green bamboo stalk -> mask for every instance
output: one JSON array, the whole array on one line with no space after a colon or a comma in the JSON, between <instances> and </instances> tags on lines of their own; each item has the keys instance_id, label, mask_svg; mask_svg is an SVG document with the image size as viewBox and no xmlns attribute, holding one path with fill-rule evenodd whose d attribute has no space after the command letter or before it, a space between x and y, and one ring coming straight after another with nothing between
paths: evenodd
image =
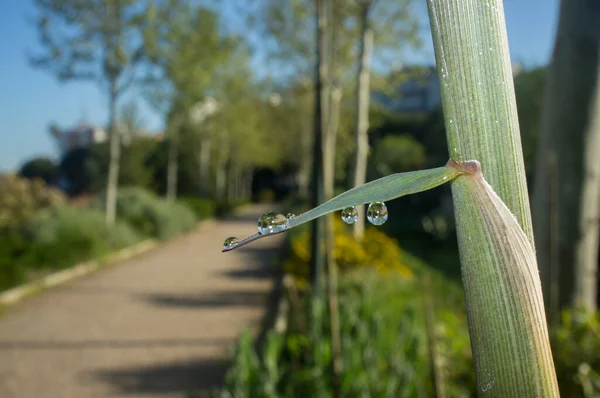
<instances>
[{"instance_id":1,"label":"green bamboo stalk","mask_svg":"<svg viewBox=\"0 0 600 398\"><path fill-rule=\"evenodd\" d=\"M444 111L448 145L451 158L457 161L478 160L481 164L486 179L517 218L529 239L533 242L532 226L512 74L504 16L502 0L494 0L483 2L479 0L429 0L430 21L433 36Z\"/></svg>"},{"instance_id":2,"label":"green bamboo stalk","mask_svg":"<svg viewBox=\"0 0 600 398\"><path fill-rule=\"evenodd\" d=\"M476 368L479 395L497 397L558 397L558 389L549 343L541 289L533 248L533 234L507 38L502 0L427 0L440 82L450 157L457 161L478 160L490 188L482 195L483 184L470 182L468 177L456 179L452 188L471 342ZM518 225L511 227L511 214L515 215ZM494 209L482 209L494 201ZM501 200L495 201L493 190ZM526 237L521 242L519 233ZM506 204L506 212L501 209Z\"/></svg>"}]
</instances>

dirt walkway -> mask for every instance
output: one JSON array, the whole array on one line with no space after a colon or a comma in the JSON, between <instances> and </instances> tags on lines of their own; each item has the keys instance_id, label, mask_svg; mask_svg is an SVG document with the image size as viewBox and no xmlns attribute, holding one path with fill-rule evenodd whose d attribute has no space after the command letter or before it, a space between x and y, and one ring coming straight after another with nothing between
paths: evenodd
<instances>
[{"instance_id":1,"label":"dirt walkway","mask_svg":"<svg viewBox=\"0 0 600 398\"><path fill-rule=\"evenodd\" d=\"M231 253L221 254L222 242L228 236L243 236L254 231L258 215L268 208L252 207L237 216L170 243L138 257L44 293L10 309L0 317L0 397L5 398L168 397L180 397L189 390L207 390L219 384L226 366L223 361L231 344L243 328L258 325L262 319L272 284L269 269L273 264L282 235L261 240Z\"/></svg>"}]
</instances>

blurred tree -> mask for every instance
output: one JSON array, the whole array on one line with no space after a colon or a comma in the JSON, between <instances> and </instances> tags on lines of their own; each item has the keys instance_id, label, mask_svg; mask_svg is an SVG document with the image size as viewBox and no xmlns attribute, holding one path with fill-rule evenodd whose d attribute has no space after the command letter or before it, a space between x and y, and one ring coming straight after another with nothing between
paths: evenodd
<instances>
[{"instance_id":1,"label":"blurred tree","mask_svg":"<svg viewBox=\"0 0 600 398\"><path fill-rule=\"evenodd\" d=\"M47 157L37 157L24 163L19 170L19 176L29 179L33 179L38 178L43 180L48 185L56 185L58 181L59 173L58 167L54 161Z\"/></svg>"},{"instance_id":2,"label":"blurred tree","mask_svg":"<svg viewBox=\"0 0 600 398\"><path fill-rule=\"evenodd\" d=\"M216 69L229 62L227 58L237 43L237 39L222 35L217 14L208 8L192 6L189 2L181 0L162 0L154 3L150 9L148 27L144 34L145 46L154 66L153 72L148 80L147 93L151 104L167 117L166 127L169 138L169 144L167 197L173 198L177 190L177 167L179 135L182 129L195 129L200 138L198 159L201 171L200 176L203 180L200 185L206 192L210 149L210 135L201 126L202 121L212 112L202 109L205 114L200 120L196 117L199 104L213 94Z\"/></svg>"},{"instance_id":3,"label":"blurred tree","mask_svg":"<svg viewBox=\"0 0 600 398\"><path fill-rule=\"evenodd\" d=\"M423 168L426 162L425 147L408 134L401 135L389 135L377 142L374 153L373 160L376 171L382 176L388 175L394 173L404 172Z\"/></svg>"},{"instance_id":4,"label":"blurred tree","mask_svg":"<svg viewBox=\"0 0 600 398\"><path fill-rule=\"evenodd\" d=\"M116 198L119 172L120 142L116 124L118 100L136 79L135 67L142 61L144 53L139 35L140 29L145 23L145 4L137 0L33 0L38 10L37 26L44 53L32 59L33 66L48 70L57 76L60 81L84 79L98 81L106 92L108 97L108 130L110 137L110 160L107 184L106 221L110 226L114 223L116 214Z\"/></svg>"},{"instance_id":5,"label":"blurred tree","mask_svg":"<svg viewBox=\"0 0 600 398\"><path fill-rule=\"evenodd\" d=\"M522 72L515 77L514 81L521 134L525 164L528 175L533 176L534 169L535 155L540 127L545 83L546 85L547 68L540 67Z\"/></svg>"},{"instance_id":6,"label":"blurred tree","mask_svg":"<svg viewBox=\"0 0 600 398\"><path fill-rule=\"evenodd\" d=\"M151 189L152 184L153 170L148 164L148 160L158 145L157 138L150 136L138 136L132 137L128 144L122 148L120 164L120 171L119 186L137 186L147 189ZM100 172L100 182L105 180L106 175L110 159L109 152L109 145L105 143L93 145L90 149L90 156L97 162ZM97 183L91 187L98 187Z\"/></svg>"},{"instance_id":7,"label":"blurred tree","mask_svg":"<svg viewBox=\"0 0 600 398\"><path fill-rule=\"evenodd\" d=\"M382 50L389 52L390 46L397 51L403 46L415 43L417 39L417 20L411 8L414 2L413 0L394 1L384 0L346 0L353 2L354 9L353 16L357 19L358 31L358 44L356 84L356 123L354 129L354 141L355 145L351 173L350 188L362 185L366 182L367 168L367 160L369 149L368 133L369 127L369 110L371 86L370 82L371 62L376 34L377 45L382 47ZM353 228L355 238L361 239L364 233L364 206L358 206L359 216Z\"/></svg>"},{"instance_id":8,"label":"blurred tree","mask_svg":"<svg viewBox=\"0 0 600 398\"><path fill-rule=\"evenodd\" d=\"M106 181L102 181L103 174L101 168L102 159L99 159L99 154L93 152L87 148L77 148L66 153L61 160L59 167L61 176L65 178L67 185L67 192L72 196L76 196L85 193L90 193L99 189L104 185Z\"/></svg>"},{"instance_id":9,"label":"blurred tree","mask_svg":"<svg viewBox=\"0 0 600 398\"><path fill-rule=\"evenodd\" d=\"M178 157L177 180L177 195L188 196L197 195L199 188L199 180L195 146L196 142L195 137L184 132L180 137L180 141ZM151 189L161 195L165 195L167 191L167 174L168 170L166 166L169 154L170 146L168 140L159 141L146 160L146 166L152 173Z\"/></svg>"},{"instance_id":10,"label":"blurred tree","mask_svg":"<svg viewBox=\"0 0 600 398\"><path fill-rule=\"evenodd\" d=\"M120 111L118 125L120 135L124 144L128 144L134 137L144 132L145 122L140 113L138 103L134 101L130 101L122 106Z\"/></svg>"},{"instance_id":11,"label":"blurred tree","mask_svg":"<svg viewBox=\"0 0 600 398\"><path fill-rule=\"evenodd\" d=\"M253 81L249 50L244 46L239 46L230 55L229 62L216 72L214 89L215 95L219 100L219 112L208 122L208 128L213 129L214 139L214 153L215 189L218 197L224 197L227 190L232 190L231 184L242 179L242 174L245 169L256 167L270 167L274 168L281 163L284 157L277 140L273 138L273 132L277 129L269 125L274 121L272 113L273 105L263 87Z\"/></svg>"},{"instance_id":12,"label":"blurred tree","mask_svg":"<svg viewBox=\"0 0 600 398\"><path fill-rule=\"evenodd\" d=\"M336 7L328 22L330 28L324 41L327 48L324 54L327 72L323 82L324 97L323 122L325 127L323 135L324 144L325 198L333 195L336 170L336 153L339 147L337 138L340 125L340 113L343 109L342 100L344 93L356 85L356 94L355 152L351 174L352 186L364 184L366 176L368 142L366 135L368 128L368 110L370 61L372 54L382 63L395 64L397 60L391 60L390 56L397 57L401 50L418 43L418 21L412 0L338 0L327 3L330 8ZM273 46L269 46L271 59L277 66L276 70L277 78L299 80L308 75L315 60L313 35L309 34L313 27L314 0L295 0L287 3L274 0L263 0L245 8L255 27L266 39L273 40ZM354 225L359 236L364 228L364 217L359 217L359 222ZM358 73L353 80L352 65L359 65Z\"/></svg>"},{"instance_id":13,"label":"blurred tree","mask_svg":"<svg viewBox=\"0 0 600 398\"><path fill-rule=\"evenodd\" d=\"M534 192L532 207L537 251L546 303L551 321L557 321L559 306L580 305L589 310L596 310L596 301L599 223L600 211L600 76L600 3L592 0L562 0L558 29L552 61L548 71L548 79L538 151Z\"/></svg>"}]
</instances>

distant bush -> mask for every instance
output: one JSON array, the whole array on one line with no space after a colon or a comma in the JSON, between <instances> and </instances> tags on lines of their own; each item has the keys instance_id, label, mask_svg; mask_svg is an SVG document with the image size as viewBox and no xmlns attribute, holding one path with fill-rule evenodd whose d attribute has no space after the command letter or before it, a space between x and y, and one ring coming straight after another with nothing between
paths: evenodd
<instances>
[{"instance_id":1,"label":"distant bush","mask_svg":"<svg viewBox=\"0 0 600 398\"><path fill-rule=\"evenodd\" d=\"M219 218L220 217L230 214L238 208L247 203L246 201L242 200L238 200L236 201L229 201L217 202L216 209L216 214Z\"/></svg>"},{"instance_id":2,"label":"distant bush","mask_svg":"<svg viewBox=\"0 0 600 398\"><path fill-rule=\"evenodd\" d=\"M106 227L104 213L96 210L83 209L67 206L56 206L44 214L40 214L30 221L26 228L26 235L29 241L26 258L21 258L25 264L32 268L57 269L71 266L78 262L88 260L131 245L139 241L139 236L131 227L124 223L118 222L112 227Z\"/></svg>"},{"instance_id":3,"label":"distant bush","mask_svg":"<svg viewBox=\"0 0 600 398\"><path fill-rule=\"evenodd\" d=\"M364 239L359 243L353 237L351 229L340 220L335 220L335 234L334 257L337 265L341 271L347 271L359 268L373 268L384 272L395 271L406 277L410 277L412 273L411 269L404 264L401 259L401 250L396 241L374 228L366 228ZM285 271L291 274L302 284L307 280L309 273L310 249L310 234L308 230L304 230L291 238L291 254L284 264Z\"/></svg>"},{"instance_id":4,"label":"distant bush","mask_svg":"<svg viewBox=\"0 0 600 398\"><path fill-rule=\"evenodd\" d=\"M4 175L0 177L0 228L18 228L22 226L40 211L54 205L64 203L66 199L64 195L59 191L53 188L48 187L41 179L36 179L30 180L12 175Z\"/></svg>"},{"instance_id":5,"label":"distant bush","mask_svg":"<svg viewBox=\"0 0 600 398\"><path fill-rule=\"evenodd\" d=\"M374 152L373 161L375 168L380 175L388 175L394 173L403 172L423 168L426 161L425 147L410 135L406 134L400 135L389 135L385 137L376 144Z\"/></svg>"},{"instance_id":6,"label":"distant bush","mask_svg":"<svg viewBox=\"0 0 600 398\"><path fill-rule=\"evenodd\" d=\"M217 209L217 205L215 201L211 199L190 196L179 198L180 201L194 211L195 214L198 219L201 220L207 219L215 216Z\"/></svg>"},{"instance_id":7,"label":"distant bush","mask_svg":"<svg viewBox=\"0 0 600 398\"><path fill-rule=\"evenodd\" d=\"M0 290L6 289L24 282L26 278L26 260L28 243L23 234L19 231L13 229L3 228L0 231Z\"/></svg>"},{"instance_id":8,"label":"distant bush","mask_svg":"<svg viewBox=\"0 0 600 398\"><path fill-rule=\"evenodd\" d=\"M45 157L37 157L27 161L20 167L19 176L31 180L36 179L40 179L49 185L54 185L58 182L59 176L58 166L52 159Z\"/></svg>"},{"instance_id":9,"label":"distant bush","mask_svg":"<svg viewBox=\"0 0 600 398\"><path fill-rule=\"evenodd\" d=\"M176 201L170 202L164 199L158 197L152 193L141 188L133 187L119 188L117 200L117 217L122 220L128 223L140 233L144 236L165 240L193 229L196 223L196 217L194 213L188 206ZM104 209L105 194L97 195L94 206L99 209Z\"/></svg>"}]
</instances>

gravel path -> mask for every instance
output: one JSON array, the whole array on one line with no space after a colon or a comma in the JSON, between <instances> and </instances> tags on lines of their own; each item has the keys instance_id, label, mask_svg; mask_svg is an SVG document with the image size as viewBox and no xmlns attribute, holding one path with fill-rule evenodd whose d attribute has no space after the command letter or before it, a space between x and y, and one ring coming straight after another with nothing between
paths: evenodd
<instances>
[{"instance_id":1,"label":"gravel path","mask_svg":"<svg viewBox=\"0 0 600 398\"><path fill-rule=\"evenodd\" d=\"M226 367L225 359L237 335L246 327L258 326L263 318L272 284L270 269L277 255L275 249L281 243L282 235L258 241L251 245L226 254L219 253L226 236L244 236L254 231L259 214L269 209L254 205L233 217L176 240L142 255L41 294L9 309L0 318L0 398L181 397L189 390L207 391L219 385Z\"/></svg>"}]
</instances>

